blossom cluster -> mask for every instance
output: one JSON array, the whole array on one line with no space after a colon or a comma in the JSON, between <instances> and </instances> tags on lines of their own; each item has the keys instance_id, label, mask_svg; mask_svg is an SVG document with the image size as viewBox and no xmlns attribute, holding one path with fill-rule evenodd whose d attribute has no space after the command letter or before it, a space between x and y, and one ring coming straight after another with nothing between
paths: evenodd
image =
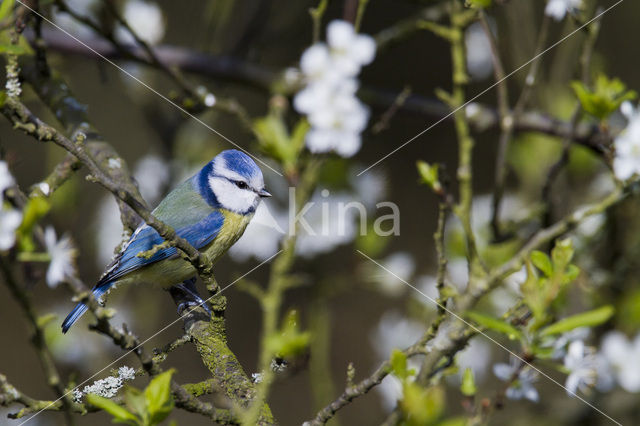
<instances>
[{"instance_id":1,"label":"blossom cluster","mask_svg":"<svg viewBox=\"0 0 640 426\"><path fill-rule=\"evenodd\" d=\"M552 342L553 350L552 358L561 361L563 370L567 375L564 385L568 395L575 397L578 391L584 394L589 394L593 388L603 392L609 391L617 384L624 390L631 393L640 392L640 367L636 361L640 356L640 334L630 341L622 332L612 331L604 335L599 352L593 347L584 344L589 334L589 329L582 327L561 335ZM534 402L539 401L539 395L534 385L539 375L533 368L512 357L510 364L499 363L494 365L494 374L502 380L511 382L506 395L511 399L528 399Z\"/></svg>"},{"instance_id":2,"label":"blossom cluster","mask_svg":"<svg viewBox=\"0 0 640 426\"><path fill-rule=\"evenodd\" d=\"M362 67L372 62L375 56L375 42L371 36L357 34L352 24L336 19L327 26L327 43L317 43L305 50L300 61L300 66L306 85L294 98L294 107L300 113L306 115L311 127L306 136L306 145L311 152L320 153L335 151L339 156L352 157L361 147L361 133L366 127L369 117L369 110L356 96L358 85L357 77Z\"/></svg>"}]
</instances>

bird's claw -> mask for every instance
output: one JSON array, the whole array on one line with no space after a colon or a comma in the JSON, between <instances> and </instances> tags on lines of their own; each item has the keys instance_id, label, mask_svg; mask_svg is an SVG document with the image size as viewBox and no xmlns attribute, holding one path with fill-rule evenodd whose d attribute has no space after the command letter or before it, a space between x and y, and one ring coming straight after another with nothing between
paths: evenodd
<instances>
[{"instance_id":1,"label":"bird's claw","mask_svg":"<svg viewBox=\"0 0 640 426\"><path fill-rule=\"evenodd\" d=\"M191 279L174 286L169 289L177 304L177 311L180 317L189 307L201 307L211 316L212 312L207 302L200 297L195 286L195 279Z\"/></svg>"},{"instance_id":2,"label":"bird's claw","mask_svg":"<svg viewBox=\"0 0 640 426\"><path fill-rule=\"evenodd\" d=\"M191 307L195 308L201 306L210 313L208 308L206 305L206 303L202 304L198 302L192 301L186 301L179 303L177 306L177 312L179 316L182 316L185 311L189 308Z\"/></svg>"}]
</instances>

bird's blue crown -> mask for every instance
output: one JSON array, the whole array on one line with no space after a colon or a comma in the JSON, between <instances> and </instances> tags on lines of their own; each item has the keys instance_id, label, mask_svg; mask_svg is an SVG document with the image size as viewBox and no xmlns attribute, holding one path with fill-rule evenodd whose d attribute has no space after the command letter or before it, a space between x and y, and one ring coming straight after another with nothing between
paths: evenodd
<instances>
[{"instance_id":1,"label":"bird's blue crown","mask_svg":"<svg viewBox=\"0 0 640 426\"><path fill-rule=\"evenodd\" d=\"M207 202L214 207L221 207L241 214L252 213L258 205L261 196L269 196L264 187L264 179L261 171L251 157L240 151L232 149L223 151L215 157L196 176L198 189Z\"/></svg>"}]
</instances>

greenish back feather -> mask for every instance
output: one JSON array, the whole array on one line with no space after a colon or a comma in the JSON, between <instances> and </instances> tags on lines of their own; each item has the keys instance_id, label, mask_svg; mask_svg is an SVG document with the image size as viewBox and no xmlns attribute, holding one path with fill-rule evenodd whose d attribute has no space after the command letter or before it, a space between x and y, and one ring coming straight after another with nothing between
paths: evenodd
<instances>
[{"instance_id":1,"label":"greenish back feather","mask_svg":"<svg viewBox=\"0 0 640 426\"><path fill-rule=\"evenodd\" d=\"M160 220L176 229L192 225L196 223L213 212L214 208L209 205L201 196L194 186L193 179L189 179L177 187L167 195L152 213Z\"/></svg>"}]
</instances>

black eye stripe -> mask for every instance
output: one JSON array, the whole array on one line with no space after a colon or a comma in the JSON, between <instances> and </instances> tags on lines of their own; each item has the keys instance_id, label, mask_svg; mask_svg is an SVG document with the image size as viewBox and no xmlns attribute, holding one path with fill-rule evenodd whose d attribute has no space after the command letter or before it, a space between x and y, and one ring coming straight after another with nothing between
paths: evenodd
<instances>
[{"instance_id":1,"label":"black eye stripe","mask_svg":"<svg viewBox=\"0 0 640 426\"><path fill-rule=\"evenodd\" d=\"M246 182L240 181L233 181L236 186L241 189L245 189L249 187L248 186Z\"/></svg>"}]
</instances>

